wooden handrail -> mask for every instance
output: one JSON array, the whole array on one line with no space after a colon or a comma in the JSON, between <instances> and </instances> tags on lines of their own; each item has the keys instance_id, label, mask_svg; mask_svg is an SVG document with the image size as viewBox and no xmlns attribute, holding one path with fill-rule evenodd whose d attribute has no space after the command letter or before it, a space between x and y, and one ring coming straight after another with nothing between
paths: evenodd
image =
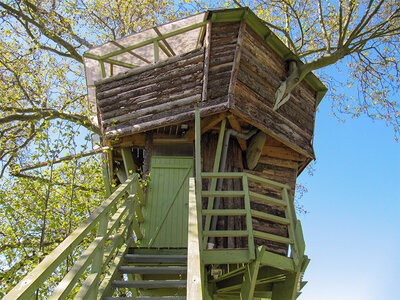
<instances>
[{"instance_id":1,"label":"wooden handrail","mask_svg":"<svg viewBox=\"0 0 400 300\"><path fill-rule=\"evenodd\" d=\"M98 235L82 254L80 258L71 269L58 286L53 292L51 298L56 299L65 299L68 295L87 267L92 263L92 272L97 274L90 277L92 283L91 287L97 294L98 280L92 280L95 278L100 279L99 275L104 269L104 264L109 262L109 257L103 257L105 242L114 230L118 230L106 252L110 257L114 254L113 250L116 250L122 234L127 232L127 238L130 238L129 233L126 229L135 219L133 211L130 211L129 204L126 205L128 209L123 205L115 212L112 210L118 205L119 201L129 190L133 184L138 183L138 174L133 174L111 194L109 198L105 201L74 231L55 249L13 289L3 298L4 300L27 299L31 297L35 292L67 258L67 257L87 236L99 223ZM110 212L114 212L110 218L109 214Z\"/></svg>"}]
</instances>

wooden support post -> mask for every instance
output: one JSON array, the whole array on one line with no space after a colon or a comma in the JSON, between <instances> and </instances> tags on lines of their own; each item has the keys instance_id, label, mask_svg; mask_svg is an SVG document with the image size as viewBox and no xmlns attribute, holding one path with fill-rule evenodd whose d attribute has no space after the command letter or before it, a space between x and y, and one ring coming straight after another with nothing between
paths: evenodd
<instances>
[{"instance_id":1,"label":"wooden support post","mask_svg":"<svg viewBox=\"0 0 400 300\"><path fill-rule=\"evenodd\" d=\"M255 259L255 251L254 240L252 223L252 219L250 201L248 183L247 174L243 174L242 183L245 196L244 197L244 202L246 213L246 227L248 234L248 244L249 256L251 260Z\"/></svg>"},{"instance_id":2,"label":"wooden support post","mask_svg":"<svg viewBox=\"0 0 400 300\"><path fill-rule=\"evenodd\" d=\"M154 63L158 62L159 60L159 45L157 40L155 40L153 41L154 51Z\"/></svg>"},{"instance_id":3,"label":"wooden support post","mask_svg":"<svg viewBox=\"0 0 400 300\"><path fill-rule=\"evenodd\" d=\"M100 278L100 274L102 273L103 269L103 264L104 248L106 239L104 238L102 239L101 244L95 252L92 263L91 274L92 274L91 278L93 286L91 289L88 299L90 300L95 299L95 295L97 295L98 287L98 282ZM105 237L107 233L107 229L109 218L109 214L104 214L99 220L97 236L98 237Z\"/></svg>"},{"instance_id":4,"label":"wooden support post","mask_svg":"<svg viewBox=\"0 0 400 300\"><path fill-rule=\"evenodd\" d=\"M240 299L243 300L253 299L258 273L260 266L261 260L266 248L265 246L260 246L262 247L259 247L256 260L248 264L247 264L243 278L243 283L241 289L240 295Z\"/></svg>"},{"instance_id":5,"label":"wooden support post","mask_svg":"<svg viewBox=\"0 0 400 300\"><path fill-rule=\"evenodd\" d=\"M291 200L289 196L289 192L286 188L282 188L282 198L287 205L285 209L285 214L286 218L290 221L290 225L289 223L288 228L289 238L294 242L291 246L291 255L293 259L296 268L298 266L299 262L301 259L298 249L297 234L296 236L295 228L297 224L297 220L294 209L294 206L291 205Z\"/></svg>"},{"instance_id":6,"label":"wooden support post","mask_svg":"<svg viewBox=\"0 0 400 300\"><path fill-rule=\"evenodd\" d=\"M272 296L271 300L293 300L297 299L298 285L300 278L301 273L299 271L297 272L293 272L287 273L286 278L284 282L276 283L273 284L272 292Z\"/></svg>"},{"instance_id":7,"label":"wooden support post","mask_svg":"<svg viewBox=\"0 0 400 300\"><path fill-rule=\"evenodd\" d=\"M108 173L107 166L104 164L102 167L102 171L103 177L106 193L106 197L108 198L111 194L111 187L110 178Z\"/></svg>"},{"instance_id":8,"label":"wooden support post","mask_svg":"<svg viewBox=\"0 0 400 300\"><path fill-rule=\"evenodd\" d=\"M201 196L202 188L201 171L202 173L201 165L202 167L201 160L201 122L200 111L198 107L195 108L195 172L196 170L195 177L196 175L195 181L196 203L198 223L199 236L200 256L201 259L203 246L201 245L202 237L202 216L200 212L202 211L202 198ZM201 264L200 269L201 275L202 291L204 295L207 295L205 282L207 281L205 272L204 271L204 263L202 259L199 260Z\"/></svg>"},{"instance_id":9,"label":"wooden support post","mask_svg":"<svg viewBox=\"0 0 400 300\"><path fill-rule=\"evenodd\" d=\"M202 95L202 101L207 101L208 95L208 75L209 71L210 55L211 35L211 23L207 23L205 30L206 30L204 44L205 51L204 60L203 82Z\"/></svg>"},{"instance_id":10,"label":"wooden support post","mask_svg":"<svg viewBox=\"0 0 400 300\"><path fill-rule=\"evenodd\" d=\"M203 288L202 286L201 269L200 246L201 241L199 228L198 224L199 220L198 215L201 212L197 209L197 205L195 189L195 183L194 178L189 178L189 204L188 233L187 274L187 299L199 300L203 300L202 293Z\"/></svg>"},{"instance_id":11,"label":"wooden support post","mask_svg":"<svg viewBox=\"0 0 400 300\"><path fill-rule=\"evenodd\" d=\"M102 76L102 78L105 78L106 77L106 73L104 61L103 60L99 60L100 67Z\"/></svg>"},{"instance_id":12,"label":"wooden support post","mask_svg":"<svg viewBox=\"0 0 400 300\"><path fill-rule=\"evenodd\" d=\"M214 173L219 171L220 162L223 143L226 125L226 119L223 119L221 123L216 152L214 162L213 171ZM210 229L211 221L211 216L207 215L206 217L204 230L207 231ZM211 181L210 192L214 192L216 188L217 183L217 179L213 177ZM208 199L207 210L210 210L214 208L214 197L211 197ZM205 237L203 242L204 244L202 248L203 250L207 245L208 238L206 237Z\"/></svg>"},{"instance_id":13,"label":"wooden support post","mask_svg":"<svg viewBox=\"0 0 400 300\"><path fill-rule=\"evenodd\" d=\"M128 197L126 201L129 208L129 214L132 215L133 219L127 230L127 234L125 239L128 240L133 237L133 232L135 232L136 240L139 240L143 238L143 236L140 230L140 226L136 218L135 213L135 204L138 200L134 197ZM135 172L137 167L133 161L132 152L130 147L125 147L121 149L123 161L126 172L126 176L128 177ZM128 274L128 280L142 280L141 275ZM130 191L130 195L136 196L137 190L137 184L133 183ZM138 295L137 289L133 288L131 291L134 296ZM135 179L138 180L138 178Z\"/></svg>"}]
</instances>

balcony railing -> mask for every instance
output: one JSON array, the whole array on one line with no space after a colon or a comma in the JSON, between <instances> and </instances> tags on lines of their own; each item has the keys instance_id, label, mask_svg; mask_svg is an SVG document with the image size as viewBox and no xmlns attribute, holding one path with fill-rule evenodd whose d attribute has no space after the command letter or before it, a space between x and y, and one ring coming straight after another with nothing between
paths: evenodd
<instances>
[{"instance_id":1,"label":"balcony railing","mask_svg":"<svg viewBox=\"0 0 400 300\"><path fill-rule=\"evenodd\" d=\"M201 210L201 214L205 220L204 226L202 231L203 241L201 247L203 254L205 263L244 263L254 260L256 255L254 238L258 238L263 240L285 244L290 248L287 257L293 260L295 267L304 255L304 243L300 221L297 220L294 205L291 199L290 186L247 173L235 172L214 173L202 173L200 178L211 180L210 187L216 187L216 180L233 179L237 179L241 180L242 190L229 190L217 191L212 189L208 190L203 190L199 199L203 198L207 198L207 208ZM216 249L220 251L207 250L207 240L212 237L216 238L235 237L241 237L247 239L247 249ZM241 216L245 219L246 229L236 230L231 230L211 229L210 226L212 217L223 217L225 216ZM288 237L260 231L253 228L253 218L255 218L283 225L287 227ZM232 208L226 209L218 208L214 208L215 199L218 198L241 198L244 202L244 208ZM249 186L249 182L257 183L280 191L281 198L277 198L250 191ZM283 218L279 216L252 208L251 204L254 200L268 205L282 208L286 214Z\"/></svg>"}]
</instances>

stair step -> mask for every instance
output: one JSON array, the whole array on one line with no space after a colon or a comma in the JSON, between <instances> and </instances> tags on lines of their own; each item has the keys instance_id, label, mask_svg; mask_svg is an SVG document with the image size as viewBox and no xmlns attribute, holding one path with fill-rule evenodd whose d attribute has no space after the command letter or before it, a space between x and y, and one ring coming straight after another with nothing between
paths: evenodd
<instances>
[{"instance_id":1,"label":"stair step","mask_svg":"<svg viewBox=\"0 0 400 300\"><path fill-rule=\"evenodd\" d=\"M123 266L119 267L120 272L124 274L186 274L187 272L187 267L185 266Z\"/></svg>"},{"instance_id":2,"label":"stair step","mask_svg":"<svg viewBox=\"0 0 400 300\"><path fill-rule=\"evenodd\" d=\"M147 296L140 296L138 297L105 297L104 300L148 300L186 300L186 296L159 296L155 297Z\"/></svg>"},{"instance_id":3,"label":"stair step","mask_svg":"<svg viewBox=\"0 0 400 300\"><path fill-rule=\"evenodd\" d=\"M185 255L146 255L130 254L126 254L124 258L125 262L142 263L158 263L162 264L163 263L168 264L166 263L177 264L186 264L187 262L187 256Z\"/></svg>"},{"instance_id":4,"label":"stair step","mask_svg":"<svg viewBox=\"0 0 400 300\"><path fill-rule=\"evenodd\" d=\"M130 281L116 280L112 282L115 287L130 288L186 288L186 280L138 280Z\"/></svg>"}]
</instances>

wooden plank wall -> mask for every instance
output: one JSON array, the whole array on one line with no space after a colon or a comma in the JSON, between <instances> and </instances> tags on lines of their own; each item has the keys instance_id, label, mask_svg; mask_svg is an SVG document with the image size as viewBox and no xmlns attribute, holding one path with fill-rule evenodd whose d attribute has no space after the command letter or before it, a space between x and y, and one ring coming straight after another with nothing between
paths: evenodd
<instances>
[{"instance_id":1,"label":"wooden plank wall","mask_svg":"<svg viewBox=\"0 0 400 300\"><path fill-rule=\"evenodd\" d=\"M210 56L210 61L208 77L208 101L228 101L228 93L236 47L240 22L228 23L213 23L211 27Z\"/></svg>"},{"instance_id":2,"label":"wooden plank wall","mask_svg":"<svg viewBox=\"0 0 400 300\"><path fill-rule=\"evenodd\" d=\"M158 127L170 123L178 122L183 119L191 119L185 115L189 112L193 114L195 104L201 101L204 54L204 49L200 48L193 51L167 60L154 65L135 69L123 76L113 78L98 82L96 86L96 94L100 120L102 125L104 135L108 138L119 136L125 136L137 132Z\"/></svg>"},{"instance_id":3,"label":"wooden plank wall","mask_svg":"<svg viewBox=\"0 0 400 300\"><path fill-rule=\"evenodd\" d=\"M238 65L238 75L233 87L234 93L234 100L232 104L233 109L241 116L245 118L253 124L258 124L258 127L275 136L286 143L288 143L308 156L314 158L314 153L311 143L313 134L316 103L316 92L311 89L305 82L301 83L294 91L289 101L278 109L275 113L273 110L274 102L274 95L279 86L281 81L285 79L286 73L285 69L286 65L285 61L277 54L248 26L244 26L242 34L243 40L240 50L241 52L240 61Z\"/></svg>"}]
</instances>

